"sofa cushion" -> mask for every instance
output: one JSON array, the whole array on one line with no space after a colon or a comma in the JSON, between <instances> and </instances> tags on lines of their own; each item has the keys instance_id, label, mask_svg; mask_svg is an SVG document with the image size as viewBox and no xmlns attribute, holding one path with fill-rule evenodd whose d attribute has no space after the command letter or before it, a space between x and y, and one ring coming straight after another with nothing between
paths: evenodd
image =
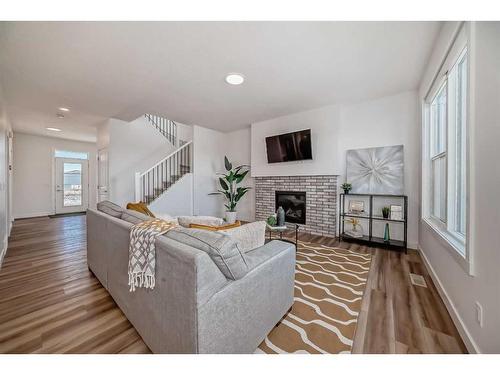
<instances>
[{"instance_id":1,"label":"sofa cushion","mask_svg":"<svg viewBox=\"0 0 500 375\"><path fill-rule=\"evenodd\" d=\"M109 201L103 201L98 203L97 204L97 208L98 210L116 218L120 218L124 209L118 205Z\"/></svg>"},{"instance_id":2,"label":"sofa cushion","mask_svg":"<svg viewBox=\"0 0 500 375\"><path fill-rule=\"evenodd\" d=\"M189 228L190 224L197 224L211 226L221 226L225 223L223 219L211 216L180 216L177 218L178 222L182 227Z\"/></svg>"},{"instance_id":3,"label":"sofa cushion","mask_svg":"<svg viewBox=\"0 0 500 375\"><path fill-rule=\"evenodd\" d=\"M235 241L228 236L219 232L187 228L179 228L168 231L165 235L167 237L205 252L210 256L212 260L218 267L227 279L238 280L247 274L248 268L244 255L239 249Z\"/></svg>"},{"instance_id":4,"label":"sofa cushion","mask_svg":"<svg viewBox=\"0 0 500 375\"><path fill-rule=\"evenodd\" d=\"M142 213L129 209L127 209L122 212L121 219L130 223L135 224L149 220L152 220L153 218Z\"/></svg>"},{"instance_id":5,"label":"sofa cushion","mask_svg":"<svg viewBox=\"0 0 500 375\"><path fill-rule=\"evenodd\" d=\"M225 234L231 237L237 244L240 250L244 253L250 251L259 247L263 246L265 242L265 238L266 224L264 221L258 221L256 222L252 222L239 227L221 230L220 232Z\"/></svg>"}]
</instances>

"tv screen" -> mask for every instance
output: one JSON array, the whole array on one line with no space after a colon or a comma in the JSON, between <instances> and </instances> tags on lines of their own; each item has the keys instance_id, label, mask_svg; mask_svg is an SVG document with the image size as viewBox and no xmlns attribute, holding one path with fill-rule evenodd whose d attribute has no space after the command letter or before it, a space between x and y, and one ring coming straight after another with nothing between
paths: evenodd
<instances>
[{"instance_id":1,"label":"tv screen","mask_svg":"<svg viewBox=\"0 0 500 375\"><path fill-rule=\"evenodd\" d=\"M308 160L312 159L311 134L310 128L306 130L266 137L266 146L268 163L273 163L294 161L303 160Z\"/></svg>"}]
</instances>

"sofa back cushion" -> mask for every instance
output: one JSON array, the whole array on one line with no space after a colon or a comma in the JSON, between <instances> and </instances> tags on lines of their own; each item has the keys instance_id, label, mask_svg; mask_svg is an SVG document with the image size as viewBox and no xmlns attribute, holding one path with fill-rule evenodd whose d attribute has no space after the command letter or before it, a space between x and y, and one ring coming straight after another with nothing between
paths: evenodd
<instances>
[{"instance_id":1,"label":"sofa back cushion","mask_svg":"<svg viewBox=\"0 0 500 375\"><path fill-rule=\"evenodd\" d=\"M266 223L263 221L259 221L255 222L249 223L238 227L223 229L222 228L221 233L226 234L236 242L241 252L246 253L250 251L260 247L264 245L265 239Z\"/></svg>"},{"instance_id":2,"label":"sofa back cushion","mask_svg":"<svg viewBox=\"0 0 500 375\"><path fill-rule=\"evenodd\" d=\"M171 230L164 235L167 237L205 252L210 256L212 260L218 267L227 279L234 280L238 280L247 274L249 270L244 254L240 251L235 241L228 236L218 232L187 228L180 228Z\"/></svg>"},{"instance_id":3,"label":"sofa back cushion","mask_svg":"<svg viewBox=\"0 0 500 375\"><path fill-rule=\"evenodd\" d=\"M116 204L109 201L103 201L98 203L97 204L97 209L100 211L116 218L121 218L122 213L124 210L122 207Z\"/></svg>"},{"instance_id":4,"label":"sofa back cushion","mask_svg":"<svg viewBox=\"0 0 500 375\"><path fill-rule=\"evenodd\" d=\"M127 210L123 210L123 211L120 218L123 220L133 224L137 224L148 220L153 220L153 218L149 216L131 209L125 209Z\"/></svg>"}]
</instances>

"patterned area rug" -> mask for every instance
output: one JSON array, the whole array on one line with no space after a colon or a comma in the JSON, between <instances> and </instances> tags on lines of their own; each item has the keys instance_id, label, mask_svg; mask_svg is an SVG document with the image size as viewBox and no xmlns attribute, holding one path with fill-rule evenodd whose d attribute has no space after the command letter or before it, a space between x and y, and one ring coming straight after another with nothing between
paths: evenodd
<instances>
[{"instance_id":1,"label":"patterned area rug","mask_svg":"<svg viewBox=\"0 0 500 375\"><path fill-rule=\"evenodd\" d=\"M362 299L365 288L372 256L368 254L361 254L348 250L299 241L296 262L295 291L295 301L290 312L286 316L270 333L257 349L255 353L350 353L351 350Z\"/></svg>"}]
</instances>

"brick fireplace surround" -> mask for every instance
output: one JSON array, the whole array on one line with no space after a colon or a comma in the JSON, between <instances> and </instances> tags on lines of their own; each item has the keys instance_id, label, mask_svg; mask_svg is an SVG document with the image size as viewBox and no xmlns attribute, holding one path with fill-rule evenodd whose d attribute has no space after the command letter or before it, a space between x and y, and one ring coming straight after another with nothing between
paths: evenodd
<instances>
[{"instance_id":1,"label":"brick fireplace surround","mask_svg":"<svg viewBox=\"0 0 500 375\"><path fill-rule=\"evenodd\" d=\"M319 176L277 176L255 177L255 182L256 220L266 220L269 216L275 212L275 191L301 191L306 192L306 225L300 225L300 232L332 237L336 237L336 226L337 222L336 218L337 200L337 176L333 175L323 175Z\"/></svg>"}]
</instances>

